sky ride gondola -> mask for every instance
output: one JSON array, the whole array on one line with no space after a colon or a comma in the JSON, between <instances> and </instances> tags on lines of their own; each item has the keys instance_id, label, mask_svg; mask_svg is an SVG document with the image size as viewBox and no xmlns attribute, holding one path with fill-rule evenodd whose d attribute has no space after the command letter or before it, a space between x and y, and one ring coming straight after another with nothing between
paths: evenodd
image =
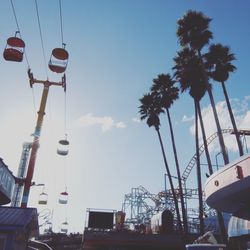
<instances>
[{"instance_id":1,"label":"sky ride gondola","mask_svg":"<svg viewBox=\"0 0 250 250\"><path fill-rule=\"evenodd\" d=\"M64 221L61 225L61 233L63 233L67 234L68 230L68 227L69 225L66 219L65 222Z\"/></svg>"},{"instance_id":2,"label":"sky ride gondola","mask_svg":"<svg viewBox=\"0 0 250 250\"><path fill-rule=\"evenodd\" d=\"M25 47L25 43L24 42L21 38L17 37L17 34L21 35L19 31L16 31L15 36L7 39L7 43L3 54L4 59L8 61L19 62L20 62L23 60L23 56Z\"/></svg>"},{"instance_id":3,"label":"sky ride gondola","mask_svg":"<svg viewBox=\"0 0 250 250\"><path fill-rule=\"evenodd\" d=\"M48 198L48 194L43 191L42 192L39 196L39 199L38 204L41 205L47 205Z\"/></svg>"},{"instance_id":4,"label":"sky ride gondola","mask_svg":"<svg viewBox=\"0 0 250 250\"><path fill-rule=\"evenodd\" d=\"M69 140L68 142L67 137L64 138L66 139L59 140L58 144L57 153L58 154L62 156L64 156L68 155L69 147Z\"/></svg>"},{"instance_id":5,"label":"sky ride gondola","mask_svg":"<svg viewBox=\"0 0 250 250\"><path fill-rule=\"evenodd\" d=\"M59 202L58 200L59 204L67 204L68 202L68 195L67 191L62 192L60 193Z\"/></svg>"},{"instance_id":6,"label":"sky ride gondola","mask_svg":"<svg viewBox=\"0 0 250 250\"><path fill-rule=\"evenodd\" d=\"M68 52L65 49L65 44L63 44L63 48L54 48L51 55L48 66L51 71L57 73L64 73L67 67L68 60L69 56Z\"/></svg>"}]
</instances>

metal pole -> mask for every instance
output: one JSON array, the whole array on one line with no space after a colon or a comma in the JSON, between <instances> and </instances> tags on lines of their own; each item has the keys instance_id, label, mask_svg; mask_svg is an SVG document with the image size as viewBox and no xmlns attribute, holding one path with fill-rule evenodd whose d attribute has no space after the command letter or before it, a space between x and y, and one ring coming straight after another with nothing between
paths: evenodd
<instances>
[{"instance_id":1,"label":"metal pole","mask_svg":"<svg viewBox=\"0 0 250 250\"><path fill-rule=\"evenodd\" d=\"M43 120L43 116L44 118L45 112L46 104L49 91L49 87L52 85L56 86L60 86L64 88L64 91L66 91L66 78L65 73L62 78L62 82L52 82L48 80L38 80L33 77L33 74L30 69L28 69L28 73L30 85L30 87L32 87L34 83L39 83L44 85L39 111L38 112L38 116L34 134L33 133L34 138L31 150L31 153L28 167L26 179L25 180L24 189L21 206L22 208L26 208L28 203L29 194L33 176L37 153L39 146L39 141Z\"/></svg>"},{"instance_id":2,"label":"metal pole","mask_svg":"<svg viewBox=\"0 0 250 250\"><path fill-rule=\"evenodd\" d=\"M217 153L215 157L216 158L216 162L217 172L218 170L218 159L217 158L219 154L220 156L221 152L220 152L218 153Z\"/></svg>"},{"instance_id":3,"label":"metal pole","mask_svg":"<svg viewBox=\"0 0 250 250\"><path fill-rule=\"evenodd\" d=\"M30 160L28 165L28 169L26 178L24 186L24 190L22 200L21 206L22 208L26 208L27 207L30 189L33 176L37 153L39 146L39 140L42 126L43 118L45 114L45 111L46 105L49 89L49 84L44 84L43 92L40 105L40 108L38 112L38 116L35 130L34 134L34 138L31 151Z\"/></svg>"}]
</instances>

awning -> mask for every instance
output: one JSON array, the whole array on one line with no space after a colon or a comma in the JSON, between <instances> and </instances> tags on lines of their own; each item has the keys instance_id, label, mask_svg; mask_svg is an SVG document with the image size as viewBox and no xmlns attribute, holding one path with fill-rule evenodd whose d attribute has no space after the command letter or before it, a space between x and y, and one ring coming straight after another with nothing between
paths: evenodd
<instances>
[{"instance_id":1,"label":"awning","mask_svg":"<svg viewBox=\"0 0 250 250\"><path fill-rule=\"evenodd\" d=\"M250 220L240 218L235 216L231 216L230 221L229 219L228 230L228 236L231 237L235 237L250 234Z\"/></svg>"}]
</instances>

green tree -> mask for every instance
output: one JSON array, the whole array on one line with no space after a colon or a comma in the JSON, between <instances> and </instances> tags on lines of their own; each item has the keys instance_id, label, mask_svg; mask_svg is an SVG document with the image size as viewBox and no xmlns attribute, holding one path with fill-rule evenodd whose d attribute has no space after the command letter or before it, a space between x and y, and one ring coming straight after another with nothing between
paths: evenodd
<instances>
[{"instance_id":1,"label":"green tree","mask_svg":"<svg viewBox=\"0 0 250 250\"><path fill-rule=\"evenodd\" d=\"M169 110L174 101L178 100L179 94L179 90L178 88L174 86L175 82L171 77L170 74L160 74L156 77L158 78L153 79L153 84L151 88L152 94L155 98L159 99L159 103L160 107L158 108L163 108L167 114L167 116L170 132L172 144L173 151L175 160L177 176L178 180L180 199L181 207L182 211L183 225L185 235L189 234L188 233L187 216L185 206L181 177L180 168L178 158L175 141L172 123L170 114L170 110Z\"/></svg>"},{"instance_id":2,"label":"green tree","mask_svg":"<svg viewBox=\"0 0 250 250\"><path fill-rule=\"evenodd\" d=\"M140 100L141 104L139 107L139 112L141 116L141 120L147 119L146 121L148 126L150 127L154 127L157 133L160 144L165 166L169 181L171 190L173 197L177 218L178 227L182 235L183 232L180 215L178 203L172 179L165 152L160 131L160 123L159 114L164 111L163 110L159 104L159 98L154 97L151 92L150 94L145 94Z\"/></svg>"},{"instance_id":3,"label":"green tree","mask_svg":"<svg viewBox=\"0 0 250 250\"><path fill-rule=\"evenodd\" d=\"M244 155L243 147L241 142L240 137L234 117L225 84L229 77L229 73L233 72L237 69L236 68L232 63L232 61L236 59L235 58L234 54L230 52L230 48L228 46L224 46L220 44L212 44L209 48L209 52L204 55L205 59L208 66L210 70L209 74L213 80L218 81L216 82L222 83L221 84L227 105L228 110L234 133L235 134L238 147L240 156Z\"/></svg>"}]
</instances>

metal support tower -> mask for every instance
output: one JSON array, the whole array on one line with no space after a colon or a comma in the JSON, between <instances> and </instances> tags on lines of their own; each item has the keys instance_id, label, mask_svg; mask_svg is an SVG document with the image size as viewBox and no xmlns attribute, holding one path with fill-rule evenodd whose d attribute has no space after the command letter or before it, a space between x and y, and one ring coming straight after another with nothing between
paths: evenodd
<instances>
[{"instance_id":1,"label":"metal support tower","mask_svg":"<svg viewBox=\"0 0 250 250\"><path fill-rule=\"evenodd\" d=\"M122 205L122 211L126 213L126 223L135 225L136 224L149 224L152 216L158 212L163 210L165 206L165 197L159 197L158 195L152 194L143 187L139 185L139 187L131 189L131 193L127 194L125 194L124 202Z\"/></svg>"},{"instance_id":2,"label":"metal support tower","mask_svg":"<svg viewBox=\"0 0 250 250\"><path fill-rule=\"evenodd\" d=\"M28 166L27 176L26 177L24 185L24 189L21 206L22 208L26 208L27 206L29 195L31 185L33 176L37 153L39 146L39 142L40 136L43 120L45 113L46 104L50 86L60 86L64 88L64 91L66 91L66 79L65 74L63 75L62 80L61 82L54 82L47 80L38 80L34 78L32 73L31 73L30 69L28 69L28 73L30 85L30 87L32 87L34 83L38 83L43 84L44 87L40 104L40 108L38 112L38 115L34 135L33 133L34 138L33 140L30 158Z\"/></svg>"},{"instance_id":3,"label":"metal support tower","mask_svg":"<svg viewBox=\"0 0 250 250\"><path fill-rule=\"evenodd\" d=\"M32 143L28 142L24 142L26 143L23 143L23 148L19 165L17 176L18 178L23 179L25 178L27 170L27 166L28 160L30 154L30 150L32 146ZM21 183L16 183L15 185L11 203L11 206L18 207L20 206L21 198L23 190L23 184Z\"/></svg>"}]
</instances>

